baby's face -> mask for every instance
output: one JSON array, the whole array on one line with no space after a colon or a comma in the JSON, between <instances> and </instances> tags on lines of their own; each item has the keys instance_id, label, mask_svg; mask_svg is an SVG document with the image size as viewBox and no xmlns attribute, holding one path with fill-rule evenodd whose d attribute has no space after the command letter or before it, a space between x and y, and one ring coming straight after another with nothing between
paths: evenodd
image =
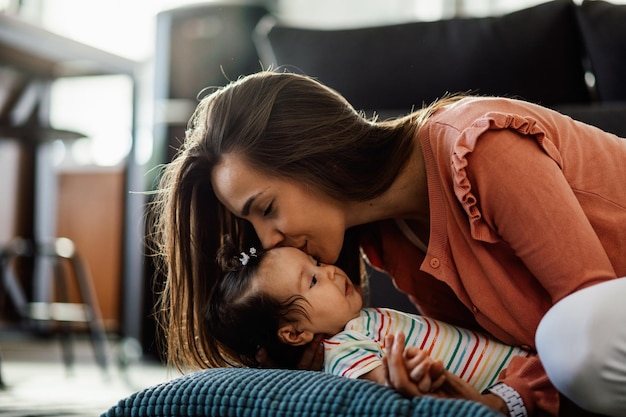
<instances>
[{"instance_id":1,"label":"baby's face","mask_svg":"<svg viewBox=\"0 0 626 417\"><path fill-rule=\"evenodd\" d=\"M269 251L259 268L258 275L253 284L258 289L279 300L285 300L296 295L303 297L307 301L302 304L309 316L310 321L303 317L298 323L301 331L307 330L316 334L333 335L342 331L349 320L357 317L362 306L362 297L359 288L354 286L345 273L339 268L333 265L321 264L312 257L298 249L290 247L280 247Z\"/></svg>"}]
</instances>

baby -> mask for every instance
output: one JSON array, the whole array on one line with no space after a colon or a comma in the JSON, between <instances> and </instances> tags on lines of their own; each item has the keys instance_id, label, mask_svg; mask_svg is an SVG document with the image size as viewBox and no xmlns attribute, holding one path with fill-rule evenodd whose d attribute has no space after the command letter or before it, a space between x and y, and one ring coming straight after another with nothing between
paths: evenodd
<instances>
[{"instance_id":1,"label":"baby","mask_svg":"<svg viewBox=\"0 0 626 417\"><path fill-rule=\"evenodd\" d=\"M425 317L382 308L364 308L360 290L339 267L323 264L299 249L288 247L281 247L266 251L252 249L246 253L234 254L232 245L225 245L218 256L226 273L212 295L207 318L208 330L220 345L219 354L234 365L258 366L255 357L261 347L266 349L268 355L279 367L294 368L303 349L318 334L324 335L324 367L326 372L352 378L365 378L385 384L385 374L382 366L386 336L404 332L406 346L416 346L437 361L442 361L445 368L481 391L494 383L500 373L515 355L531 356L530 352L497 341L485 335Z\"/></svg>"}]
</instances>

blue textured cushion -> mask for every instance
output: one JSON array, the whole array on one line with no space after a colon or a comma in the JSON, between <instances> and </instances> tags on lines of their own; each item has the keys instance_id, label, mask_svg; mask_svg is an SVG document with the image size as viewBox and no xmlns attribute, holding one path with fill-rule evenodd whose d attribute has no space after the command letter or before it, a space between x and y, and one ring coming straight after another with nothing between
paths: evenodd
<instances>
[{"instance_id":1,"label":"blue textured cushion","mask_svg":"<svg viewBox=\"0 0 626 417\"><path fill-rule=\"evenodd\" d=\"M407 399L390 389L369 381L348 379L313 371L271 370L232 368L220 368L199 371L138 392L123 400L104 413L101 417L159 417L198 416L243 417L282 416L286 417L327 416L383 416L387 417L402 416L413 416L432 417L438 416L495 417L500 414L480 404L462 400L447 400L428 397Z\"/></svg>"}]
</instances>

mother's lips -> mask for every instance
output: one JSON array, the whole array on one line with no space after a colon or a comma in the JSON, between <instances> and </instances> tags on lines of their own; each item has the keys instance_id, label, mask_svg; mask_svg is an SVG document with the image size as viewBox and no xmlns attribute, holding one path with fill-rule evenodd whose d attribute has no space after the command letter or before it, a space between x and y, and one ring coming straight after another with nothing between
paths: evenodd
<instances>
[{"instance_id":1,"label":"mother's lips","mask_svg":"<svg viewBox=\"0 0 626 417\"><path fill-rule=\"evenodd\" d=\"M305 243L300 247L298 249L308 254L307 249L306 251L307 247L307 243L305 240Z\"/></svg>"}]
</instances>

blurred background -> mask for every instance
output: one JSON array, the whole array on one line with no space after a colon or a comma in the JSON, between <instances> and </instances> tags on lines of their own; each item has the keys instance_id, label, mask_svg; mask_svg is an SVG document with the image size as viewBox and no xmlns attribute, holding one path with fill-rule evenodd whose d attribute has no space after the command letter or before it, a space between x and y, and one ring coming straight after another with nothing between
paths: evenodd
<instances>
[{"instance_id":1,"label":"blurred background","mask_svg":"<svg viewBox=\"0 0 626 417\"><path fill-rule=\"evenodd\" d=\"M83 361L104 367L116 364L129 369L147 361L156 366L150 380L127 386L130 390L165 378L151 314L154 299L151 290L154 267L145 251L145 206L155 185L156 167L172 158L174 148L183 138L185 126L195 106L197 94L206 86L217 86L263 68L250 36L261 18L268 14L301 26L317 28L344 28L463 17L498 15L542 3L536 0L279 0L194 2L183 0L0 0L0 247L3 251L3 281L0 290L0 373L9 386L20 370L10 366L21 361L31 363L43 358L63 364ZM42 341L46 356L26 348L25 334L35 334L35 343ZM69 333L79 341L73 360L67 346ZM51 302L52 291L62 302ZM81 333L87 342L81 349ZM104 336L107 346L98 345Z\"/></svg>"}]
</instances>

